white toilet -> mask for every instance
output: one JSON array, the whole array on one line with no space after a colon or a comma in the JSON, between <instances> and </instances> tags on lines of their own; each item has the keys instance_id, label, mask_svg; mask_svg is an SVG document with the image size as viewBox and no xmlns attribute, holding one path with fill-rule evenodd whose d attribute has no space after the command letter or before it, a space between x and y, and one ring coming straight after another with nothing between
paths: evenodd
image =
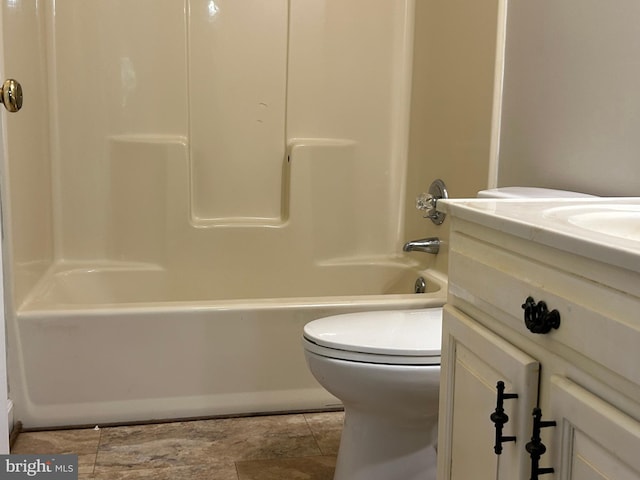
<instances>
[{"instance_id":1,"label":"white toilet","mask_svg":"<svg viewBox=\"0 0 640 480\"><path fill-rule=\"evenodd\" d=\"M312 373L321 385L344 403L345 417L334 480L435 480L437 425L442 315L442 308L419 310L365 312L332 316L312 321L305 326L303 341L306 359Z\"/></svg>"},{"instance_id":2,"label":"white toilet","mask_svg":"<svg viewBox=\"0 0 640 480\"><path fill-rule=\"evenodd\" d=\"M313 375L323 387L343 402L345 410L345 421L338 456L334 480L434 480L436 476L436 453L442 311L441 307L421 310L366 312L333 316L312 321L305 326L303 340L306 360ZM479 192L479 198L534 198L589 197L585 194L536 188L509 187Z\"/></svg>"}]
</instances>

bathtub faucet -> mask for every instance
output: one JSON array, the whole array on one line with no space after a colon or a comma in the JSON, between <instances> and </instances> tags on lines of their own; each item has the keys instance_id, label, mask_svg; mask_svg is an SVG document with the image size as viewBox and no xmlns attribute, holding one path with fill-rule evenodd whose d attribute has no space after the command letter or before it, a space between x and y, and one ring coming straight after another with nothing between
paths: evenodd
<instances>
[{"instance_id":1,"label":"bathtub faucet","mask_svg":"<svg viewBox=\"0 0 640 480\"><path fill-rule=\"evenodd\" d=\"M426 238L407 242L403 247L403 251L407 252L412 251L418 251L433 254L437 254L439 251L441 241L436 237L429 237L431 238Z\"/></svg>"}]
</instances>

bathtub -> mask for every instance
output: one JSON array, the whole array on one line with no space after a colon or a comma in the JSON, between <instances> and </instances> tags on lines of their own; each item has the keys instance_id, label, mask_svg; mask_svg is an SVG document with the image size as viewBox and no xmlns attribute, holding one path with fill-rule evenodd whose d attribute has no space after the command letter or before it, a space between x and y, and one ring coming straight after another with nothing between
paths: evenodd
<instances>
[{"instance_id":1,"label":"bathtub","mask_svg":"<svg viewBox=\"0 0 640 480\"><path fill-rule=\"evenodd\" d=\"M12 382L12 397L16 405L16 418L28 427L99 424L270 412L314 410L339 406L339 402L318 384L308 371L300 341L303 326L311 320L325 316L367 310L422 308L444 305L446 293L446 275L405 262L384 262L355 265L333 265L317 268L315 274L283 284L244 271L245 289L230 291L224 286L237 280L211 282L206 300L176 287L177 279L171 279L163 269L113 265L60 265L46 274L18 310L15 324L20 382ZM414 282L420 275L427 280L427 293L414 294Z\"/></svg>"}]
</instances>

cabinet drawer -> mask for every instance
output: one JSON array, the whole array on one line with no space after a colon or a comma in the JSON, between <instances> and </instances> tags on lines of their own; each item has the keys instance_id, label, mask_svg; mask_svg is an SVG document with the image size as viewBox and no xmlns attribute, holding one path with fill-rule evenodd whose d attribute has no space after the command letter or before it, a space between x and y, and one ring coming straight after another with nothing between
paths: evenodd
<instances>
[{"instance_id":1,"label":"cabinet drawer","mask_svg":"<svg viewBox=\"0 0 640 480\"><path fill-rule=\"evenodd\" d=\"M449 266L450 272L449 301L463 310L465 302L484 312L525 336L533 337L551 350L564 346L604 366L636 384L640 384L640 348L640 298L577 275L554 264L552 251L547 255L535 257L527 256L522 253L527 251L527 241L513 238L514 250L483 241L459 231L454 231L451 238ZM544 335L531 333L525 328L523 304L530 295L536 302L544 301L550 310L557 309L561 317L560 327Z\"/></svg>"}]
</instances>

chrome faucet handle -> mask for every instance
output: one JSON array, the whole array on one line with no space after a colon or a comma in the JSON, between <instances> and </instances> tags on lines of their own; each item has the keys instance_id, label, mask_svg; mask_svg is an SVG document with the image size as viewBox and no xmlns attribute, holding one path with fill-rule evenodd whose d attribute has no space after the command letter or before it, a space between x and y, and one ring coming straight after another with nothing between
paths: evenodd
<instances>
[{"instance_id":1,"label":"chrome faucet handle","mask_svg":"<svg viewBox=\"0 0 640 480\"><path fill-rule=\"evenodd\" d=\"M416 209L423 211L428 211L436 208L437 198L428 193L421 193L416 199Z\"/></svg>"},{"instance_id":2,"label":"chrome faucet handle","mask_svg":"<svg viewBox=\"0 0 640 480\"><path fill-rule=\"evenodd\" d=\"M437 211L437 200L444 198L448 198L448 193L445 185L443 181L437 178L430 186L428 193L421 193L416 199L416 208L427 213L423 217L431 219L434 224L439 225L443 223L446 216L444 213Z\"/></svg>"}]
</instances>

